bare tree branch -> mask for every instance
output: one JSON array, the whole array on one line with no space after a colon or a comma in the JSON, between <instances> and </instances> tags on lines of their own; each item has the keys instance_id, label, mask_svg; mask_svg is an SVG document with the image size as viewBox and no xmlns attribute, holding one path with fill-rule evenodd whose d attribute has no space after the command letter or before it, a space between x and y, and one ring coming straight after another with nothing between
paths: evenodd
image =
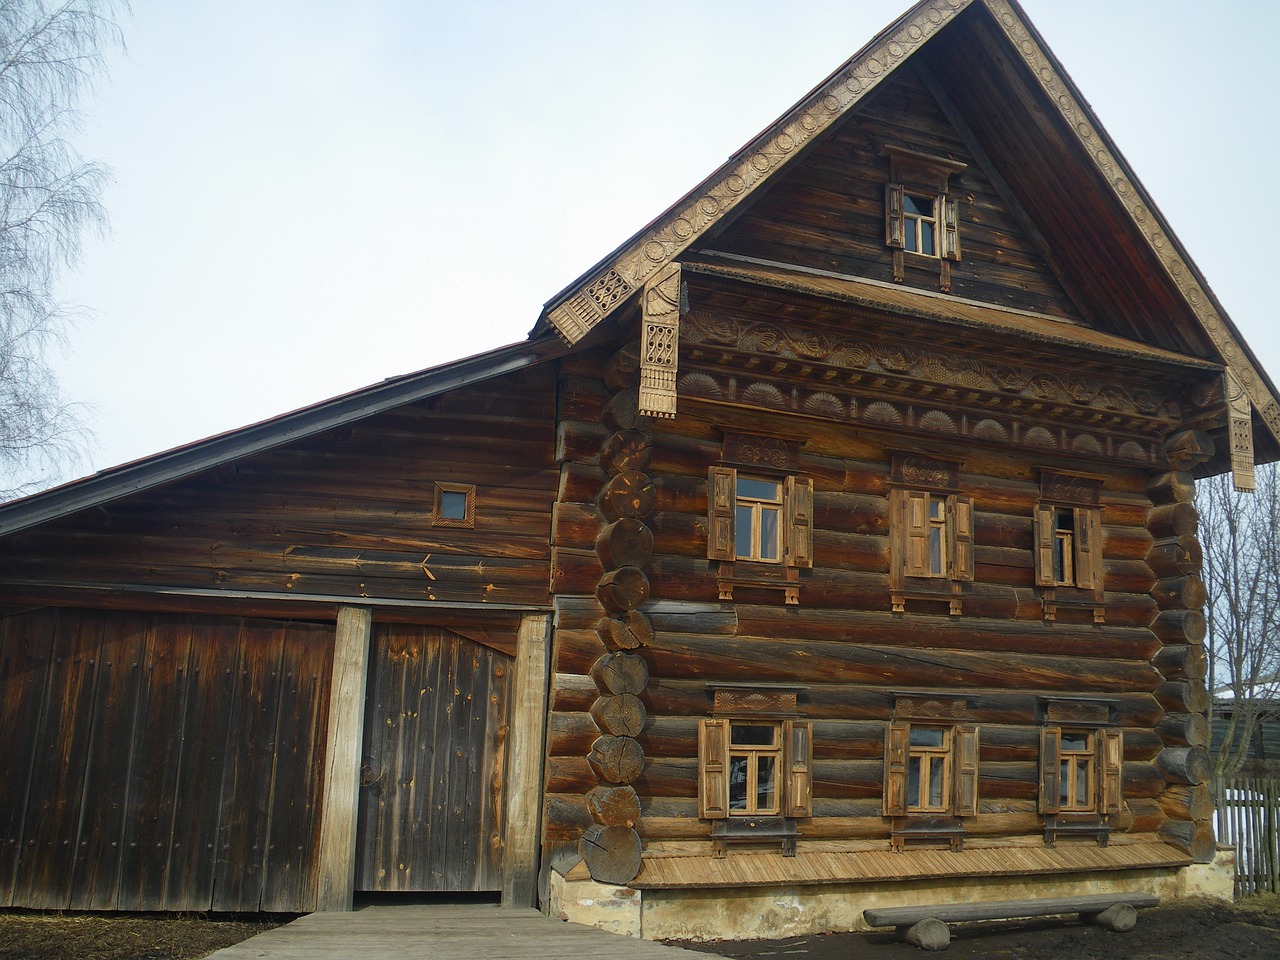
<instances>
[{"instance_id":1,"label":"bare tree branch","mask_svg":"<svg viewBox=\"0 0 1280 960\"><path fill-rule=\"evenodd\" d=\"M82 160L69 139L80 129L82 99L103 72L108 51L124 47L116 15L128 11L126 0L0 0L0 500L49 484L77 462L88 436L79 406L64 399L47 354L62 344L76 313L56 299L54 292L59 273L78 262L85 231L104 232L107 220L100 199L108 174L103 165Z\"/></svg>"}]
</instances>

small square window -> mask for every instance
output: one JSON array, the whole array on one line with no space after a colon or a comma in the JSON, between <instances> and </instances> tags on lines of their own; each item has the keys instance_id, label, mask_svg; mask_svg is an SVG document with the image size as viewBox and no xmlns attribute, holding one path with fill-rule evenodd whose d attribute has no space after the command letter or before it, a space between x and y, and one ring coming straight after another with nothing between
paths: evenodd
<instances>
[{"instance_id":1,"label":"small square window","mask_svg":"<svg viewBox=\"0 0 1280 960\"><path fill-rule=\"evenodd\" d=\"M435 486L432 525L437 526L474 527L475 485L453 483L437 482Z\"/></svg>"}]
</instances>

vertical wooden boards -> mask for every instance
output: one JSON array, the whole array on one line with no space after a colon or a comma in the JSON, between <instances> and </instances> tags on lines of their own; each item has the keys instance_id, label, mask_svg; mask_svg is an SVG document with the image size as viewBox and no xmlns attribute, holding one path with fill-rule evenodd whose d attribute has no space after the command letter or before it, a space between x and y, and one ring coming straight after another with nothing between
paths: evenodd
<instances>
[{"instance_id":1,"label":"vertical wooden boards","mask_svg":"<svg viewBox=\"0 0 1280 960\"><path fill-rule=\"evenodd\" d=\"M325 723L331 625L73 610L14 615L0 622L0 691L12 775L0 788L0 894L6 904L40 909L302 911L313 906L319 790L315 770Z\"/></svg>"},{"instance_id":2,"label":"vertical wooden boards","mask_svg":"<svg viewBox=\"0 0 1280 960\"><path fill-rule=\"evenodd\" d=\"M360 791L361 749L363 741L369 653L372 621L370 608L344 607L339 612L335 638L324 763L324 781L320 831L317 906L321 910L351 910L355 877L355 854Z\"/></svg>"},{"instance_id":3,"label":"vertical wooden boards","mask_svg":"<svg viewBox=\"0 0 1280 960\"><path fill-rule=\"evenodd\" d=\"M537 899L539 832L548 683L548 662L551 619L549 615L529 615L523 619L517 639L517 651L514 669L507 783L506 823L503 864L503 906L516 908L535 906Z\"/></svg>"},{"instance_id":4,"label":"vertical wooden boards","mask_svg":"<svg viewBox=\"0 0 1280 960\"><path fill-rule=\"evenodd\" d=\"M369 674L357 859L357 889L391 892L501 890L501 800L512 659L442 629L389 624L375 626Z\"/></svg>"}]
</instances>

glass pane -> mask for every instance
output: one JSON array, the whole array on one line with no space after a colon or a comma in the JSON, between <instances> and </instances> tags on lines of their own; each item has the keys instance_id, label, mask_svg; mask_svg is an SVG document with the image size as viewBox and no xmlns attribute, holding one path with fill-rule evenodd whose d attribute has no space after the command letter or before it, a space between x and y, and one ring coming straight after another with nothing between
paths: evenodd
<instances>
[{"instance_id":1,"label":"glass pane","mask_svg":"<svg viewBox=\"0 0 1280 960\"><path fill-rule=\"evenodd\" d=\"M940 574L944 573L943 558L943 532L941 528L934 527L929 530L929 568L931 573Z\"/></svg>"},{"instance_id":2,"label":"glass pane","mask_svg":"<svg viewBox=\"0 0 1280 960\"><path fill-rule=\"evenodd\" d=\"M934 210L934 200L910 195L904 195L904 211L908 214L920 217L932 218Z\"/></svg>"},{"instance_id":3,"label":"glass pane","mask_svg":"<svg viewBox=\"0 0 1280 960\"><path fill-rule=\"evenodd\" d=\"M944 803L943 790L945 784L944 767L945 760L940 757L935 757L930 760L930 779L929 806L935 808L942 807Z\"/></svg>"},{"instance_id":4,"label":"glass pane","mask_svg":"<svg viewBox=\"0 0 1280 960\"><path fill-rule=\"evenodd\" d=\"M942 500L932 496L929 500L929 515L931 520L940 520L944 519L944 504Z\"/></svg>"},{"instance_id":5,"label":"glass pane","mask_svg":"<svg viewBox=\"0 0 1280 960\"><path fill-rule=\"evenodd\" d=\"M761 536L760 555L762 559L775 560L779 558L779 509L770 507L761 507Z\"/></svg>"},{"instance_id":6,"label":"glass pane","mask_svg":"<svg viewBox=\"0 0 1280 960\"><path fill-rule=\"evenodd\" d=\"M757 779L757 810L770 811L775 808L776 778L776 759L773 755L758 756Z\"/></svg>"},{"instance_id":7,"label":"glass pane","mask_svg":"<svg viewBox=\"0 0 1280 960\"><path fill-rule=\"evenodd\" d=\"M734 810L747 810L747 775L749 758L744 756L730 757L729 766L729 809Z\"/></svg>"},{"instance_id":8,"label":"glass pane","mask_svg":"<svg viewBox=\"0 0 1280 960\"><path fill-rule=\"evenodd\" d=\"M1077 806L1091 806L1090 799L1088 778L1089 770L1089 763L1081 763L1077 764L1076 775L1076 782L1075 801Z\"/></svg>"},{"instance_id":9,"label":"glass pane","mask_svg":"<svg viewBox=\"0 0 1280 960\"><path fill-rule=\"evenodd\" d=\"M763 724L731 723L731 744L736 745L763 746L774 746L776 742L777 727L773 724Z\"/></svg>"},{"instance_id":10,"label":"glass pane","mask_svg":"<svg viewBox=\"0 0 1280 960\"><path fill-rule=\"evenodd\" d=\"M1073 511L1061 510L1055 512L1055 522L1057 530L1066 531L1073 531L1074 527Z\"/></svg>"},{"instance_id":11,"label":"glass pane","mask_svg":"<svg viewBox=\"0 0 1280 960\"><path fill-rule=\"evenodd\" d=\"M935 255L934 225L926 221L921 221L921 246L920 253L928 255Z\"/></svg>"},{"instance_id":12,"label":"glass pane","mask_svg":"<svg viewBox=\"0 0 1280 960\"><path fill-rule=\"evenodd\" d=\"M781 498L781 486L779 482L739 477L737 483L737 496L742 497L780 502Z\"/></svg>"},{"instance_id":13,"label":"glass pane","mask_svg":"<svg viewBox=\"0 0 1280 960\"><path fill-rule=\"evenodd\" d=\"M918 245L916 232L918 225L918 220L907 218L904 225L904 249L911 252L916 252Z\"/></svg>"},{"instance_id":14,"label":"glass pane","mask_svg":"<svg viewBox=\"0 0 1280 960\"><path fill-rule=\"evenodd\" d=\"M1053 575L1054 579L1057 583L1061 583L1065 582L1067 578L1066 573L1067 569L1066 565L1067 557L1066 550L1067 542L1064 537L1055 537L1053 561Z\"/></svg>"},{"instance_id":15,"label":"glass pane","mask_svg":"<svg viewBox=\"0 0 1280 960\"><path fill-rule=\"evenodd\" d=\"M909 739L910 744L914 746L937 747L943 746L944 738L944 731L940 728L933 728L912 726L910 730Z\"/></svg>"},{"instance_id":16,"label":"glass pane","mask_svg":"<svg viewBox=\"0 0 1280 960\"><path fill-rule=\"evenodd\" d=\"M1089 747L1089 735L1085 733L1074 733L1064 732L1061 736L1061 749L1064 751L1086 751Z\"/></svg>"},{"instance_id":17,"label":"glass pane","mask_svg":"<svg viewBox=\"0 0 1280 960\"><path fill-rule=\"evenodd\" d=\"M466 492L448 491L441 491L440 500L440 515L442 519L466 520L467 496Z\"/></svg>"},{"instance_id":18,"label":"glass pane","mask_svg":"<svg viewBox=\"0 0 1280 960\"><path fill-rule=\"evenodd\" d=\"M907 804L909 808L918 808L924 805L920 796L921 762L920 757L909 757L908 765Z\"/></svg>"},{"instance_id":19,"label":"glass pane","mask_svg":"<svg viewBox=\"0 0 1280 960\"><path fill-rule=\"evenodd\" d=\"M735 539L735 554L740 557L749 557L753 555L752 547L753 515L753 507L739 505L736 510Z\"/></svg>"},{"instance_id":20,"label":"glass pane","mask_svg":"<svg viewBox=\"0 0 1280 960\"><path fill-rule=\"evenodd\" d=\"M1072 763L1069 761L1062 761L1060 767L1060 803L1064 805L1070 805L1070 795L1069 793L1072 782Z\"/></svg>"}]
</instances>

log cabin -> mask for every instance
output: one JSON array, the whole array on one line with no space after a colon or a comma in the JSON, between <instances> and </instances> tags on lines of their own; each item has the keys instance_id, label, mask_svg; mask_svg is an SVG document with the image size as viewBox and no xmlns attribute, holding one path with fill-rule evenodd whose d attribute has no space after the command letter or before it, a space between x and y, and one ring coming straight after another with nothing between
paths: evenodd
<instances>
[{"instance_id":1,"label":"log cabin","mask_svg":"<svg viewBox=\"0 0 1280 960\"><path fill-rule=\"evenodd\" d=\"M298 912L350 908L355 894L485 892L642 937L696 939L854 929L865 906L1069 891L1229 892L1231 875L1213 835L1195 478L1230 471L1247 490L1255 463L1280 459L1280 406L1274 386L1080 93L1013 0L921 0L678 202L549 301L525 340L122 466L0 507L0 700L6 775L0 782L0 904L38 909Z\"/></svg>"}]
</instances>

